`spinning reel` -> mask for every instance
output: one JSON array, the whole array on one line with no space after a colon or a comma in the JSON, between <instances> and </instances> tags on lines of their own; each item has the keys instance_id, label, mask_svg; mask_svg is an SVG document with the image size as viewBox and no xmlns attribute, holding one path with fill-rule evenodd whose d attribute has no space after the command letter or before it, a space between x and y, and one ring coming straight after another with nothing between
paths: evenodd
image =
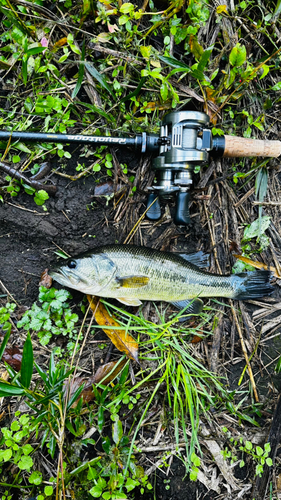
<instances>
[{"instance_id":1,"label":"spinning reel","mask_svg":"<svg viewBox=\"0 0 281 500\"><path fill-rule=\"evenodd\" d=\"M152 220L158 220L161 216L161 212L159 198L169 199L176 194L176 207L175 224L184 225L190 223L189 206L189 196L193 173L196 166L208 162L209 154L218 157L278 157L281 153L281 141L256 140L230 136L212 137L211 131L207 127L209 123L209 117L205 113L193 111L180 111L168 113L162 122L159 136L143 133L132 138L110 137L79 135L0 131L0 140L13 140L62 143L87 143L99 145L109 145L132 146L144 153L148 152L156 155L152 162L152 168L156 174L156 184L150 188L147 205L147 217Z\"/></svg>"}]
</instances>

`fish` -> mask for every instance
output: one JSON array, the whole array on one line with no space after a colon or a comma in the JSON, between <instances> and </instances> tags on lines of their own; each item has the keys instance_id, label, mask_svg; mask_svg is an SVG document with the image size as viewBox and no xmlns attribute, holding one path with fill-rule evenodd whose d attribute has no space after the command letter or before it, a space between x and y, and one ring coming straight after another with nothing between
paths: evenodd
<instances>
[{"instance_id":1,"label":"fish","mask_svg":"<svg viewBox=\"0 0 281 500\"><path fill-rule=\"evenodd\" d=\"M48 273L55 280L62 285L79 291L89 295L94 295L105 298L113 298L129 306L140 306L143 300L168 302L180 309L186 308L187 313L197 314L202 311L203 303L201 299L207 297L211 298L220 297L242 300L261 298L272 293L274 289L270 282L271 272L266 270L245 272L237 274L227 275L212 274L202 269L206 264L202 252L198 254L181 254L164 252L149 248L132 245L105 245L94 249L78 256L65 260Z\"/></svg>"}]
</instances>

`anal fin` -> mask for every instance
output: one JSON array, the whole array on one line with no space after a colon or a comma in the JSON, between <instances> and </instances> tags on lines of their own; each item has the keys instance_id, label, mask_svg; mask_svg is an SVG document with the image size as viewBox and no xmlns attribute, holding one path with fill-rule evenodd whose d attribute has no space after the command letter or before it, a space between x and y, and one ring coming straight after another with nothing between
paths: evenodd
<instances>
[{"instance_id":1,"label":"anal fin","mask_svg":"<svg viewBox=\"0 0 281 500\"><path fill-rule=\"evenodd\" d=\"M142 303L139 299L135 298L129 298L125 297L127 298L117 298L117 300L123 304L131 306L138 306L142 304Z\"/></svg>"},{"instance_id":2,"label":"anal fin","mask_svg":"<svg viewBox=\"0 0 281 500\"><path fill-rule=\"evenodd\" d=\"M172 302L173 305L179 309L183 310L181 309L188 308L185 310L185 314L199 314L202 312L203 306L203 301L200 299L196 298L196 299L177 301L179 302Z\"/></svg>"}]
</instances>

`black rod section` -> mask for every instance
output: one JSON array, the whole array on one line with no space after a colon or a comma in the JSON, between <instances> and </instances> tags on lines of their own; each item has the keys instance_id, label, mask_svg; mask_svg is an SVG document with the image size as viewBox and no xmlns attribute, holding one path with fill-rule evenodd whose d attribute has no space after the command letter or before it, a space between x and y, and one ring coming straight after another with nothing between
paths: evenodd
<instances>
[{"instance_id":1,"label":"black rod section","mask_svg":"<svg viewBox=\"0 0 281 500\"><path fill-rule=\"evenodd\" d=\"M225 137L223 136L219 136L217 137L213 137L212 140L212 146L211 153L213 157L219 158L223 156L225 149Z\"/></svg>"},{"instance_id":2,"label":"black rod section","mask_svg":"<svg viewBox=\"0 0 281 500\"><path fill-rule=\"evenodd\" d=\"M43 142L66 143L87 143L99 145L109 145L132 146L143 153L147 151L152 152L158 152L159 148L159 137L154 135L148 135L145 133L139 134L132 138L101 136L95 136L76 134L78 135L64 134L43 133L29 132L7 131L0 131L0 141L3 140L8 141L11 137L11 140L19 140L25 142Z\"/></svg>"},{"instance_id":3,"label":"black rod section","mask_svg":"<svg viewBox=\"0 0 281 500\"><path fill-rule=\"evenodd\" d=\"M9 140L10 138L13 140L29 141L44 142L67 143L73 142L84 143L93 143L103 145L103 144L108 145L116 144L120 145L141 147L142 139L141 135L134 138L129 138L100 136L61 134L44 133L8 131L0 131L0 140Z\"/></svg>"}]
</instances>

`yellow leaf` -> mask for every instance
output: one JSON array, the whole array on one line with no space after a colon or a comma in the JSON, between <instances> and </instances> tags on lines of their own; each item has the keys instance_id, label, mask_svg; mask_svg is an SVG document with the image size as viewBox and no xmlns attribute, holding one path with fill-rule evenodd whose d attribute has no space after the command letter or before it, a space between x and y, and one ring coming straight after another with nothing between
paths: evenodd
<instances>
[{"instance_id":1,"label":"yellow leaf","mask_svg":"<svg viewBox=\"0 0 281 500\"><path fill-rule=\"evenodd\" d=\"M263 263L256 261L254 261L246 257L240 255L234 254L233 256L239 260L245 263L249 264L254 267L259 269L270 270L273 274L275 277L280 278L281 278L281 277L276 268L272 266L269 266Z\"/></svg>"},{"instance_id":2,"label":"yellow leaf","mask_svg":"<svg viewBox=\"0 0 281 500\"><path fill-rule=\"evenodd\" d=\"M152 46L150 45L148 46L140 46L140 51L143 57L147 59L150 57Z\"/></svg>"},{"instance_id":3,"label":"yellow leaf","mask_svg":"<svg viewBox=\"0 0 281 500\"><path fill-rule=\"evenodd\" d=\"M222 5L218 6L216 10L217 14L225 13L228 14L227 9L227 5L223 4L225 5Z\"/></svg>"},{"instance_id":4,"label":"yellow leaf","mask_svg":"<svg viewBox=\"0 0 281 500\"><path fill-rule=\"evenodd\" d=\"M203 47L199 44L196 36L192 35L191 34L189 41L189 45L192 53L198 61L200 59L204 51Z\"/></svg>"},{"instance_id":5,"label":"yellow leaf","mask_svg":"<svg viewBox=\"0 0 281 500\"><path fill-rule=\"evenodd\" d=\"M103 330L117 348L119 350L126 353L129 358L137 362L138 362L138 344L132 336L124 330L118 329L115 330L114 327L120 328L120 324L111 316L108 313L104 305L100 303L98 298L93 296L87 295L88 300L91 308L94 314L96 322L102 327L109 327L107 326L113 327L112 329L106 328L102 328Z\"/></svg>"},{"instance_id":6,"label":"yellow leaf","mask_svg":"<svg viewBox=\"0 0 281 500\"><path fill-rule=\"evenodd\" d=\"M100 43L104 43L108 42L111 38L111 37L110 33L103 32L98 35L97 36L95 39L96 42Z\"/></svg>"},{"instance_id":7,"label":"yellow leaf","mask_svg":"<svg viewBox=\"0 0 281 500\"><path fill-rule=\"evenodd\" d=\"M151 67L152 66L157 68L161 68L161 64L160 61L156 60L150 60Z\"/></svg>"}]
</instances>

